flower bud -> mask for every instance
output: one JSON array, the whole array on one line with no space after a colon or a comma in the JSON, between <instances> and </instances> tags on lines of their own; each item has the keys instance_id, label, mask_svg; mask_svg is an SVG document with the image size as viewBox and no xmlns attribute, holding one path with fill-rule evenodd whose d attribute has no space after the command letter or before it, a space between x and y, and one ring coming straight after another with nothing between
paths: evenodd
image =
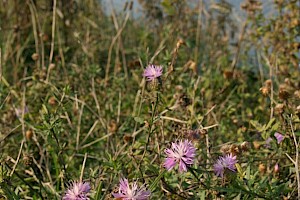
<instances>
[{"instance_id":1,"label":"flower bud","mask_svg":"<svg viewBox=\"0 0 300 200\"><path fill-rule=\"evenodd\" d=\"M261 144L257 141L253 141L253 145L256 150L258 150L260 148Z\"/></svg>"},{"instance_id":2,"label":"flower bud","mask_svg":"<svg viewBox=\"0 0 300 200\"><path fill-rule=\"evenodd\" d=\"M33 53L31 57L33 59L31 60L37 61L39 58L39 54L37 53Z\"/></svg>"},{"instance_id":3,"label":"flower bud","mask_svg":"<svg viewBox=\"0 0 300 200\"><path fill-rule=\"evenodd\" d=\"M278 163L276 163L274 167L274 173L279 173L280 168L279 167Z\"/></svg>"},{"instance_id":4,"label":"flower bud","mask_svg":"<svg viewBox=\"0 0 300 200\"><path fill-rule=\"evenodd\" d=\"M33 135L33 131L32 130L28 130L25 132L25 136L27 140L31 140L31 139Z\"/></svg>"},{"instance_id":5,"label":"flower bud","mask_svg":"<svg viewBox=\"0 0 300 200\"><path fill-rule=\"evenodd\" d=\"M264 164L259 164L258 169L260 173L264 174L266 172L266 168Z\"/></svg>"}]
</instances>

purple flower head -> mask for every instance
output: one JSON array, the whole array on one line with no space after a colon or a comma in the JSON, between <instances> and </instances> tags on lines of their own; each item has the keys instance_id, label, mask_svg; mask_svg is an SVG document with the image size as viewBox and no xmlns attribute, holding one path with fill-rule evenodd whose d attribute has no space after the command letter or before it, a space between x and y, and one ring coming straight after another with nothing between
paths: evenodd
<instances>
[{"instance_id":1,"label":"purple flower head","mask_svg":"<svg viewBox=\"0 0 300 200\"><path fill-rule=\"evenodd\" d=\"M69 187L62 199L65 200L89 200L88 194L91 188L89 183L87 182L79 182L81 181L76 182L74 181Z\"/></svg>"},{"instance_id":2,"label":"purple flower head","mask_svg":"<svg viewBox=\"0 0 300 200\"><path fill-rule=\"evenodd\" d=\"M235 172L236 168L235 164L237 163L236 156L231 155L233 154L227 154L229 155L221 156L220 156L216 163L214 165L214 171L217 176L223 177L224 175L225 170L228 169L234 172Z\"/></svg>"},{"instance_id":3,"label":"purple flower head","mask_svg":"<svg viewBox=\"0 0 300 200\"><path fill-rule=\"evenodd\" d=\"M278 145L279 144L284 140L284 136L281 134L277 132L276 131L274 135L277 140Z\"/></svg>"},{"instance_id":4,"label":"purple flower head","mask_svg":"<svg viewBox=\"0 0 300 200\"><path fill-rule=\"evenodd\" d=\"M166 149L165 152L167 154L167 158L166 158L164 163L164 167L169 171L178 163L179 163L179 170L180 172L185 171L186 173L187 169L187 165L192 165L194 162L195 153L196 149L193 145L191 141L187 140L183 141L185 142L180 141L177 143L172 143L171 147L170 149Z\"/></svg>"},{"instance_id":5,"label":"purple flower head","mask_svg":"<svg viewBox=\"0 0 300 200\"><path fill-rule=\"evenodd\" d=\"M148 81L152 81L157 78L161 76L163 71L163 70L162 66L150 65L148 65L144 71L143 75L147 80Z\"/></svg>"},{"instance_id":6,"label":"purple flower head","mask_svg":"<svg viewBox=\"0 0 300 200\"><path fill-rule=\"evenodd\" d=\"M120 180L119 191L119 193L112 193L112 195L116 198L124 200L145 200L149 198L151 194L151 192L147 190L146 189L144 185L142 187L138 188L138 186L136 182L132 183L131 186L130 188L130 186L127 179L126 180L125 178Z\"/></svg>"},{"instance_id":7,"label":"purple flower head","mask_svg":"<svg viewBox=\"0 0 300 200\"><path fill-rule=\"evenodd\" d=\"M15 108L15 112L17 117L19 118L22 117L22 112L24 112L24 114L28 113L29 111L28 107L25 105L23 111L22 108Z\"/></svg>"},{"instance_id":8,"label":"purple flower head","mask_svg":"<svg viewBox=\"0 0 300 200\"><path fill-rule=\"evenodd\" d=\"M270 144L273 139L270 137L268 137L265 142L265 146L266 148L270 148L272 146Z\"/></svg>"}]
</instances>

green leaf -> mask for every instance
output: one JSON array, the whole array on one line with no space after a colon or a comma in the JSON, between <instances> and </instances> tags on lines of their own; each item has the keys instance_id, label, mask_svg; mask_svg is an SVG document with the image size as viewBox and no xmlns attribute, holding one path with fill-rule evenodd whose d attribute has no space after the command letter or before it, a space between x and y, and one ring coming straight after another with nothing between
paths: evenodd
<instances>
[{"instance_id":1,"label":"green leaf","mask_svg":"<svg viewBox=\"0 0 300 200\"><path fill-rule=\"evenodd\" d=\"M266 130L270 128L273 123L276 119L274 118L272 118L268 123L265 128Z\"/></svg>"},{"instance_id":2,"label":"green leaf","mask_svg":"<svg viewBox=\"0 0 300 200\"><path fill-rule=\"evenodd\" d=\"M242 178L243 178L245 174L242 169L240 165L241 164L236 163L235 165L237 169L238 173L241 179Z\"/></svg>"},{"instance_id":3,"label":"green leaf","mask_svg":"<svg viewBox=\"0 0 300 200\"><path fill-rule=\"evenodd\" d=\"M140 117L134 117L134 119L137 123L142 124L144 123L144 119Z\"/></svg>"},{"instance_id":4,"label":"green leaf","mask_svg":"<svg viewBox=\"0 0 300 200\"><path fill-rule=\"evenodd\" d=\"M256 130L261 130L263 127L258 121L254 120L250 120L250 123L253 127L254 125L254 128L258 129Z\"/></svg>"},{"instance_id":5,"label":"green leaf","mask_svg":"<svg viewBox=\"0 0 300 200\"><path fill-rule=\"evenodd\" d=\"M278 130L280 126L280 122L275 123L272 127L271 130L274 131Z\"/></svg>"},{"instance_id":6,"label":"green leaf","mask_svg":"<svg viewBox=\"0 0 300 200\"><path fill-rule=\"evenodd\" d=\"M165 13L169 14L167 15L172 15L176 14L176 11L172 5L172 1L170 0L163 0L161 3L161 4L164 9Z\"/></svg>"},{"instance_id":7,"label":"green leaf","mask_svg":"<svg viewBox=\"0 0 300 200\"><path fill-rule=\"evenodd\" d=\"M97 187L95 197L95 199L100 199L100 196L102 192L101 189L102 191L102 183L101 181Z\"/></svg>"},{"instance_id":8,"label":"green leaf","mask_svg":"<svg viewBox=\"0 0 300 200\"><path fill-rule=\"evenodd\" d=\"M159 181L166 171L165 170L161 172L152 183L149 188L151 191L155 191L154 190L158 184Z\"/></svg>"}]
</instances>

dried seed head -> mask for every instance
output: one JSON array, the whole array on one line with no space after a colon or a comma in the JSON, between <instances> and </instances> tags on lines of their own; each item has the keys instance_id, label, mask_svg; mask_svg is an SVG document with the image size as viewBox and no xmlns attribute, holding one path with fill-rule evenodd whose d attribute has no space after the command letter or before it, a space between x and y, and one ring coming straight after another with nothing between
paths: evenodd
<instances>
[{"instance_id":1,"label":"dried seed head","mask_svg":"<svg viewBox=\"0 0 300 200\"><path fill-rule=\"evenodd\" d=\"M105 200L113 200L117 198L113 198L115 197L111 194L114 193L118 193L119 191L119 187L117 186L115 186L112 191L112 192L106 195L104 199ZM118 198L117 200L119 200Z\"/></svg>"},{"instance_id":2,"label":"dried seed head","mask_svg":"<svg viewBox=\"0 0 300 200\"><path fill-rule=\"evenodd\" d=\"M284 86L280 86L279 90L279 94L278 94L280 99L285 100L287 100L288 99L290 95L286 87Z\"/></svg>"},{"instance_id":3,"label":"dried seed head","mask_svg":"<svg viewBox=\"0 0 300 200\"><path fill-rule=\"evenodd\" d=\"M182 107L186 107L192 103L192 100L185 94L181 94L178 99L178 102Z\"/></svg>"},{"instance_id":4,"label":"dried seed head","mask_svg":"<svg viewBox=\"0 0 300 200\"><path fill-rule=\"evenodd\" d=\"M179 92L183 90L183 86L181 85L176 85L175 88L175 90Z\"/></svg>"},{"instance_id":5,"label":"dried seed head","mask_svg":"<svg viewBox=\"0 0 300 200\"><path fill-rule=\"evenodd\" d=\"M247 127L243 126L242 125L241 130L244 134L247 130Z\"/></svg>"},{"instance_id":6,"label":"dried seed head","mask_svg":"<svg viewBox=\"0 0 300 200\"><path fill-rule=\"evenodd\" d=\"M31 155L28 154L23 157L23 161L26 166L31 166L33 162L33 159Z\"/></svg>"},{"instance_id":7,"label":"dried seed head","mask_svg":"<svg viewBox=\"0 0 300 200\"><path fill-rule=\"evenodd\" d=\"M49 64L49 70L53 70L55 68L55 64L54 63L50 63L52 64Z\"/></svg>"},{"instance_id":8,"label":"dried seed head","mask_svg":"<svg viewBox=\"0 0 300 200\"><path fill-rule=\"evenodd\" d=\"M56 100L54 96L53 96L49 98L48 103L49 105L54 106L56 104Z\"/></svg>"},{"instance_id":9,"label":"dried seed head","mask_svg":"<svg viewBox=\"0 0 300 200\"><path fill-rule=\"evenodd\" d=\"M279 65L278 69L279 68L278 74L285 75L285 76L289 75L289 67L286 65Z\"/></svg>"},{"instance_id":10,"label":"dried seed head","mask_svg":"<svg viewBox=\"0 0 300 200\"><path fill-rule=\"evenodd\" d=\"M146 128L148 128L150 126L149 122L145 120L144 123Z\"/></svg>"},{"instance_id":11,"label":"dried seed head","mask_svg":"<svg viewBox=\"0 0 300 200\"><path fill-rule=\"evenodd\" d=\"M127 143L132 141L133 139L133 137L131 135L127 134L126 134L123 136L123 140Z\"/></svg>"},{"instance_id":12,"label":"dried seed head","mask_svg":"<svg viewBox=\"0 0 300 200\"><path fill-rule=\"evenodd\" d=\"M257 141L253 141L253 145L256 150L258 150L260 148L261 144Z\"/></svg>"},{"instance_id":13,"label":"dried seed head","mask_svg":"<svg viewBox=\"0 0 300 200\"><path fill-rule=\"evenodd\" d=\"M176 44L176 49L180 49L179 48L183 43L184 45L184 41L181 39L179 39Z\"/></svg>"},{"instance_id":14,"label":"dried seed head","mask_svg":"<svg viewBox=\"0 0 300 200\"><path fill-rule=\"evenodd\" d=\"M197 74L198 71L197 66L195 62L191 60L190 60L183 66L184 72L188 70L192 70L194 74Z\"/></svg>"},{"instance_id":15,"label":"dried seed head","mask_svg":"<svg viewBox=\"0 0 300 200\"><path fill-rule=\"evenodd\" d=\"M300 26L300 20L298 19L294 19L290 22L292 23L290 24L292 28L294 28L298 26L299 24Z\"/></svg>"},{"instance_id":16,"label":"dried seed head","mask_svg":"<svg viewBox=\"0 0 300 200\"><path fill-rule=\"evenodd\" d=\"M129 61L128 66L128 68L132 69L136 69L141 67L140 62L139 60L131 60L133 61Z\"/></svg>"},{"instance_id":17,"label":"dried seed head","mask_svg":"<svg viewBox=\"0 0 300 200\"><path fill-rule=\"evenodd\" d=\"M300 106L299 104L296 108L296 113L300 119Z\"/></svg>"},{"instance_id":18,"label":"dried seed head","mask_svg":"<svg viewBox=\"0 0 300 200\"><path fill-rule=\"evenodd\" d=\"M73 114L73 115L77 116L78 114L78 109L75 103L72 108Z\"/></svg>"},{"instance_id":19,"label":"dried seed head","mask_svg":"<svg viewBox=\"0 0 300 200\"><path fill-rule=\"evenodd\" d=\"M293 46L295 50L296 50L300 49L300 42L297 43L296 41L294 44L293 42Z\"/></svg>"},{"instance_id":20,"label":"dried seed head","mask_svg":"<svg viewBox=\"0 0 300 200\"><path fill-rule=\"evenodd\" d=\"M264 95L262 96L268 96L269 92L270 94L270 89L271 88L264 86L260 88L260 92Z\"/></svg>"},{"instance_id":21,"label":"dried seed head","mask_svg":"<svg viewBox=\"0 0 300 200\"><path fill-rule=\"evenodd\" d=\"M259 164L258 169L260 173L264 174L266 171L266 166L263 164Z\"/></svg>"},{"instance_id":22,"label":"dried seed head","mask_svg":"<svg viewBox=\"0 0 300 200\"><path fill-rule=\"evenodd\" d=\"M235 124L238 124L239 120L235 118L231 121Z\"/></svg>"},{"instance_id":23,"label":"dried seed head","mask_svg":"<svg viewBox=\"0 0 300 200\"><path fill-rule=\"evenodd\" d=\"M300 99L300 90L296 90L294 93L294 97L298 99Z\"/></svg>"},{"instance_id":24,"label":"dried seed head","mask_svg":"<svg viewBox=\"0 0 300 200\"><path fill-rule=\"evenodd\" d=\"M197 74L197 70L198 71L196 63L193 61L192 60L189 66L189 70L190 68L192 70L194 74Z\"/></svg>"},{"instance_id":25,"label":"dried seed head","mask_svg":"<svg viewBox=\"0 0 300 200\"><path fill-rule=\"evenodd\" d=\"M38 71L38 75L40 80L42 80L46 79L47 75L47 71L46 67L42 67L42 69Z\"/></svg>"},{"instance_id":26,"label":"dried seed head","mask_svg":"<svg viewBox=\"0 0 300 200\"><path fill-rule=\"evenodd\" d=\"M284 0L275 0L275 3L279 5L277 6L281 6L284 2Z\"/></svg>"},{"instance_id":27,"label":"dried seed head","mask_svg":"<svg viewBox=\"0 0 300 200\"><path fill-rule=\"evenodd\" d=\"M205 136L207 134L207 130L205 129L199 129L199 131L200 135Z\"/></svg>"},{"instance_id":28,"label":"dried seed head","mask_svg":"<svg viewBox=\"0 0 300 200\"><path fill-rule=\"evenodd\" d=\"M49 40L49 36L46 34L42 34L42 36L41 36L43 41L46 42Z\"/></svg>"},{"instance_id":29,"label":"dried seed head","mask_svg":"<svg viewBox=\"0 0 300 200\"><path fill-rule=\"evenodd\" d=\"M279 114L279 115L283 113L284 112L284 108L285 108L284 104L277 104L275 107L275 113Z\"/></svg>"},{"instance_id":30,"label":"dried seed head","mask_svg":"<svg viewBox=\"0 0 300 200\"><path fill-rule=\"evenodd\" d=\"M286 85L292 86L293 85L290 79L289 78L285 78L284 82L285 82Z\"/></svg>"},{"instance_id":31,"label":"dried seed head","mask_svg":"<svg viewBox=\"0 0 300 200\"><path fill-rule=\"evenodd\" d=\"M240 149L243 151L248 151L249 149L249 145L250 147L249 142L245 141L241 144L240 145Z\"/></svg>"},{"instance_id":32,"label":"dried seed head","mask_svg":"<svg viewBox=\"0 0 300 200\"><path fill-rule=\"evenodd\" d=\"M112 133L113 133L117 132L118 128L117 122L115 120L111 120L108 126L108 131Z\"/></svg>"},{"instance_id":33,"label":"dried seed head","mask_svg":"<svg viewBox=\"0 0 300 200\"><path fill-rule=\"evenodd\" d=\"M37 61L39 58L39 54L37 53L33 53L31 57L34 61Z\"/></svg>"},{"instance_id":34,"label":"dried seed head","mask_svg":"<svg viewBox=\"0 0 300 200\"><path fill-rule=\"evenodd\" d=\"M200 134L199 130L185 130L187 131L183 131L185 132L183 133L185 137L189 139L189 140L196 141L200 139Z\"/></svg>"},{"instance_id":35,"label":"dried seed head","mask_svg":"<svg viewBox=\"0 0 300 200\"><path fill-rule=\"evenodd\" d=\"M27 140L31 140L33 135L33 131L29 129L29 131L28 129L25 133L25 136Z\"/></svg>"},{"instance_id":36,"label":"dried seed head","mask_svg":"<svg viewBox=\"0 0 300 200\"><path fill-rule=\"evenodd\" d=\"M238 155L240 152L239 148L236 144L232 144L230 147L230 153L233 155Z\"/></svg>"},{"instance_id":37,"label":"dried seed head","mask_svg":"<svg viewBox=\"0 0 300 200\"><path fill-rule=\"evenodd\" d=\"M224 155L229 154L230 153L230 149L231 145L226 144L224 145L220 148L220 152Z\"/></svg>"},{"instance_id":38,"label":"dried seed head","mask_svg":"<svg viewBox=\"0 0 300 200\"><path fill-rule=\"evenodd\" d=\"M225 70L223 73L223 77L226 79L232 79L233 77L233 72L229 70Z\"/></svg>"},{"instance_id":39,"label":"dried seed head","mask_svg":"<svg viewBox=\"0 0 300 200\"><path fill-rule=\"evenodd\" d=\"M267 79L264 83L265 86L269 88L271 88L272 84L272 80L271 79Z\"/></svg>"}]
</instances>

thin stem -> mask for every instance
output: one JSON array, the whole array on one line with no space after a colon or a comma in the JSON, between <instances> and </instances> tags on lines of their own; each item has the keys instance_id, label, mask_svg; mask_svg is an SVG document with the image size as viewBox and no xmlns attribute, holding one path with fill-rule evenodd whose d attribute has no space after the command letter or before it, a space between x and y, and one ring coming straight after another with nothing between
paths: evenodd
<instances>
[{"instance_id":1,"label":"thin stem","mask_svg":"<svg viewBox=\"0 0 300 200\"><path fill-rule=\"evenodd\" d=\"M23 182L23 183L29 187L31 191L36 191L32 186L31 184L30 184L22 177L16 172L13 173ZM13 169L5 162L6 167L10 169L11 170ZM44 199L41 193L39 191L38 194L41 198L42 199Z\"/></svg>"},{"instance_id":2,"label":"thin stem","mask_svg":"<svg viewBox=\"0 0 300 200\"><path fill-rule=\"evenodd\" d=\"M197 24L196 41L196 46L194 54L194 60L197 65L198 63L198 58L199 48L197 47L201 46L199 44L200 40L200 36L202 25L201 20L202 22L202 17L203 1L201 0L199 0L199 8L198 15Z\"/></svg>"},{"instance_id":3,"label":"thin stem","mask_svg":"<svg viewBox=\"0 0 300 200\"><path fill-rule=\"evenodd\" d=\"M207 185L203 183L195 173L194 170L196 170L190 167L188 167L188 169L197 180L199 184L200 183L205 189L208 189Z\"/></svg>"},{"instance_id":4,"label":"thin stem","mask_svg":"<svg viewBox=\"0 0 300 200\"><path fill-rule=\"evenodd\" d=\"M143 159L145 156L146 152L148 148L148 146L150 139L150 135L152 134L153 130L152 126L153 127L154 118L156 111L158 103L159 95L158 97L158 92L156 92L156 100L154 104L154 106L152 110L151 118L150 122L149 127L147 138L147 142L146 142L143 154L139 164L139 168L141 164Z\"/></svg>"},{"instance_id":5,"label":"thin stem","mask_svg":"<svg viewBox=\"0 0 300 200\"><path fill-rule=\"evenodd\" d=\"M54 0L53 1L53 12L52 27L52 33L51 48L49 60L50 62L48 63L52 63L54 48L55 31L55 27L56 13L56 2L58 1Z\"/></svg>"},{"instance_id":6,"label":"thin stem","mask_svg":"<svg viewBox=\"0 0 300 200\"><path fill-rule=\"evenodd\" d=\"M296 149L296 157L293 163L294 163L295 167L296 176L297 180L298 190L298 199L300 199L300 182L299 167L299 146L297 141L296 136L294 132L293 127L291 120L292 119L289 119L289 123L291 128L292 133L294 142Z\"/></svg>"},{"instance_id":7,"label":"thin stem","mask_svg":"<svg viewBox=\"0 0 300 200\"><path fill-rule=\"evenodd\" d=\"M87 153L85 153L83 162L81 171L80 180L82 182L84 170L87 157Z\"/></svg>"}]
</instances>

